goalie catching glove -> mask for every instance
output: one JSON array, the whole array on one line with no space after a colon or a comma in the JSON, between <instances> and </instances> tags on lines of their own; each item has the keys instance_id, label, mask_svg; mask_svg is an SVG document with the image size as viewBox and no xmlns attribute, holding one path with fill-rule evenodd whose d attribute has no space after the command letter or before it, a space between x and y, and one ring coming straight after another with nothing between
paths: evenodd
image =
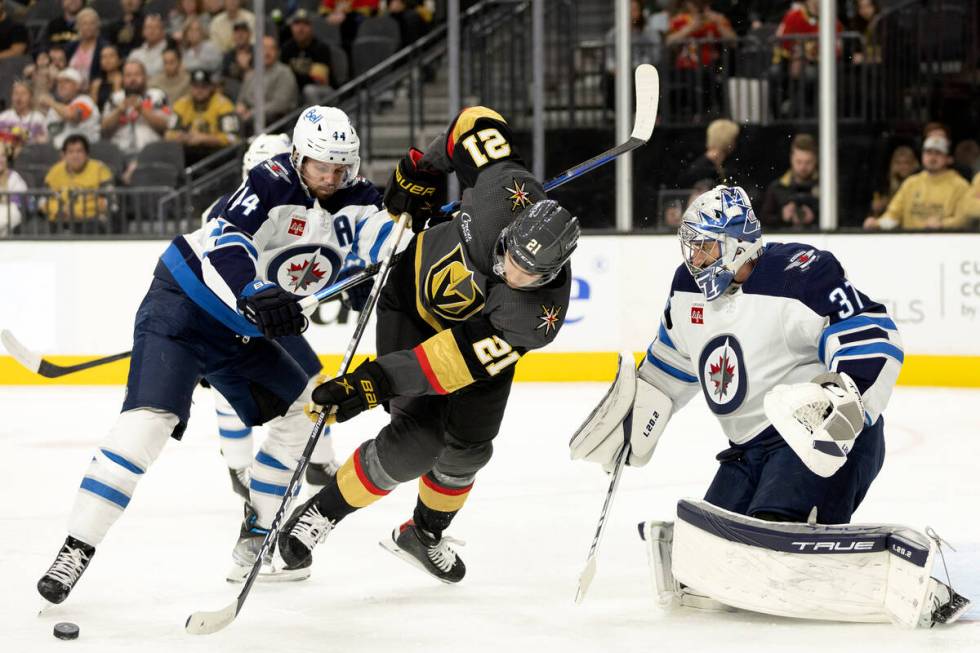
<instances>
[{"instance_id":1,"label":"goalie catching glove","mask_svg":"<svg viewBox=\"0 0 980 653\"><path fill-rule=\"evenodd\" d=\"M821 477L830 477L843 465L865 423L865 413L862 398L854 381L845 373L823 373L810 382L791 385L777 385L764 396L764 409L766 415L783 438L809 469Z\"/></svg>"},{"instance_id":2,"label":"goalie catching glove","mask_svg":"<svg viewBox=\"0 0 980 653\"><path fill-rule=\"evenodd\" d=\"M392 395L389 381L380 365L374 361L365 361L354 371L327 381L317 386L312 393L313 406L309 412L311 418L322 410L328 410L328 423L345 421L390 399Z\"/></svg>"},{"instance_id":3,"label":"goalie catching glove","mask_svg":"<svg viewBox=\"0 0 980 653\"><path fill-rule=\"evenodd\" d=\"M631 353L624 353L619 356L617 376L606 395L574 435L569 444L572 460L580 459L598 463L607 471L611 471L622 447L627 445L631 447L627 463L632 466L642 466L648 463L670 417L672 409L672 400L657 388L638 376Z\"/></svg>"}]
</instances>

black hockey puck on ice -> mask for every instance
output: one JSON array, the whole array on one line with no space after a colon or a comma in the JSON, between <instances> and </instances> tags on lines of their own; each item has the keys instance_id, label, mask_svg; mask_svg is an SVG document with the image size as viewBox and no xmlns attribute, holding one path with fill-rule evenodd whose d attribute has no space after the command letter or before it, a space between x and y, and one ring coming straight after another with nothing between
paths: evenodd
<instances>
[{"instance_id":1,"label":"black hockey puck on ice","mask_svg":"<svg viewBox=\"0 0 980 653\"><path fill-rule=\"evenodd\" d=\"M78 638L79 634L79 628L76 624L68 622L59 622L54 627L53 633L56 638L64 640L73 640Z\"/></svg>"}]
</instances>

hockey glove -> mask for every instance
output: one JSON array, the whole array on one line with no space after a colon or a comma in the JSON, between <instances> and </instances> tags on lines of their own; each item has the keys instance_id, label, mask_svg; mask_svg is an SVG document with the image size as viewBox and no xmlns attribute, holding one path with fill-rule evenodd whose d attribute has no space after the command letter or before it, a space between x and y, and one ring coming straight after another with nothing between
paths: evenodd
<instances>
[{"instance_id":1,"label":"hockey glove","mask_svg":"<svg viewBox=\"0 0 980 653\"><path fill-rule=\"evenodd\" d=\"M423 229L428 218L432 216L436 209L438 200L443 194L446 184L446 175L422 162L423 152L412 147L408 153L399 161L388 182L383 201L386 208L391 214L396 215L406 212L412 216L412 228L416 234Z\"/></svg>"},{"instance_id":2,"label":"hockey glove","mask_svg":"<svg viewBox=\"0 0 980 653\"><path fill-rule=\"evenodd\" d=\"M778 385L765 394L764 401L765 413L782 437L810 470L822 477L830 477L845 463L857 436L864 429L865 413L861 395L852 379L844 373L823 373L810 382L791 385Z\"/></svg>"},{"instance_id":3,"label":"hockey glove","mask_svg":"<svg viewBox=\"0 0 980 653\"><path fill-rule=\"evenodd\" d=\"M255 280L245 287L238 299L238 309L246 318L260 329L265 337L270 338L302 334L308 326L307 318L303 315L299 303L301 298L268 281Z\"/></svg>"},{"instance_id":4,"label":"hockey glove","mask_svg":"<svg viewBox=\"0 0 980 653\"><path fill-rule=\"evenodd\" d=\"M365 306L373 286L373 278L350 288L345 291L341 297L341 302L347 309L352 311L361 312ZM336 281L341 281L360 272L364 268L350 267L341 271L338 275Z\"/></svg>"},{"instance_id":5,"label":"hockey glove","mask_svg":"<svg viewBox=\"0 0 980 653\"><path fill-rule=\"evenodd\" d=\"M314 403L333 413L336 422L343 422L390 399L392 395L389 381L380 365L375 361L366 361L354 371L328 381L313 389L312 398Z\"/></svg>"}]
</instances>

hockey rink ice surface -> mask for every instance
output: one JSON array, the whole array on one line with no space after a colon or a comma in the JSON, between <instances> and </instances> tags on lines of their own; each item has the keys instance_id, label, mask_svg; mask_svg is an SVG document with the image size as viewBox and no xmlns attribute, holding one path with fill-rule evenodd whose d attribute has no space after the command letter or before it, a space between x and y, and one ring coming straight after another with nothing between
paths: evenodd
<instances>
[{"instance_id":1,"label":"hockey rink ice surface","mask_svg":"<svg viewBox=\"0 0 980 653\"><path fill-rule=\"evenodd\" d=\"M221 459L210 393L199 389L185 440L170 443L139 486L127 511L101 545L80 584L66 602L37 617L40 600L34 586L64 541L67 517L83 471L122 403L122 387L3 387L0 398L0 652L15 653L39 651L324 652L573 652L810 651L980 651L980 610L976 606L955 625L911 632L886 624L843 624L799 621L745 613L659 612L654 603L645 552L635 525L642 520L671 518L678 497L700 497L714 472L714 455L727 444L699 396L672 420L650 466L626 471L607 526L596 577L584 604L572 602L607 487L607 478L595 465L568 460L567 439L607 388L604 384L516 384L492 462L484 469L449 534L467 541L459 550L469 571L460 586L443 585L380 548L377 542L411 514L417 489L411 483L345 520L316 551L312 577L306 582L256 585L236 622L212 636L187 636L182 627L191 611L222 609L241 588L224 581L242 512ZM931 526L959 551L945 553L955 589L980 604L980 391L899 388L886 412L887 462L853 521ZM337 449L342 458L378 429L387 415L378 409L334 430ZM81 633L77 641L59 641L51 635L55 622L78 623Z\"/></svg>"}]
</instances>

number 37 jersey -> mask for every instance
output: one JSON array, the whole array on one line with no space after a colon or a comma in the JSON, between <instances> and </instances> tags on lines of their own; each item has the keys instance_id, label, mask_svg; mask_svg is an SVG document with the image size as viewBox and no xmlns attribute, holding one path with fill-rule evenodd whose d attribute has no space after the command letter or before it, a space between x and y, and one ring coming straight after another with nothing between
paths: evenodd
<instances>
[{"instance_id":1,"label":"number 37 jersey","mask_svg":"<svg viewBox=\"0 0 980 653\"><path fill-rule=\"evenodd\" d=\"M712 412L716 414L728 439L735 444L744 444L771 426L763 410L763 396L776 385L808 382L824 371L846 372L856 383L864 399L866 426L875 423L886 406L904 358L900 335L884 307L859 291L848 280L840 263L831 253L798 243L768 243L747 281L735 293L707 302L684 265L677 269L659 329L640 366L640 376L672 397L676 411L700 390Z\"/></svg>"}]
</instances>

